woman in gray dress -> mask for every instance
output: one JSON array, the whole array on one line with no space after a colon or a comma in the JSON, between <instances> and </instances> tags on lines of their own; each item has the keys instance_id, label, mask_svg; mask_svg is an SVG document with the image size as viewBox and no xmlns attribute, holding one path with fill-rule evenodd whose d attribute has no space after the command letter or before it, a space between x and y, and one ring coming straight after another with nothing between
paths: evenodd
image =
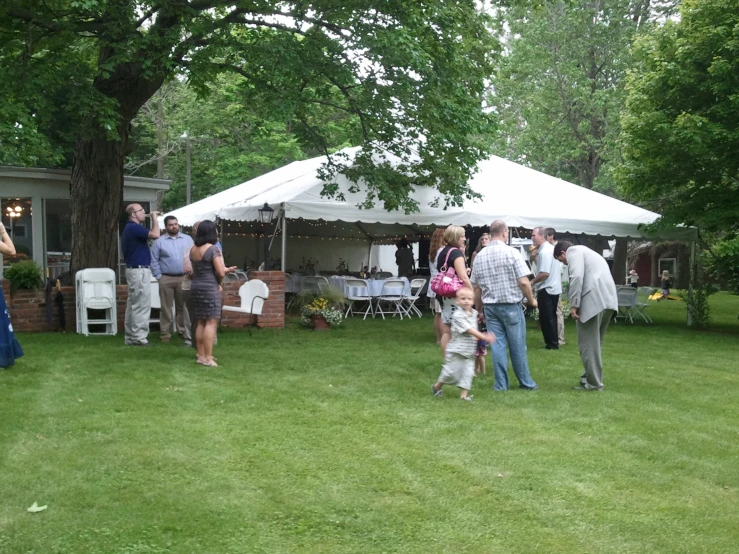
<instances>
[{"instance_id":1,"label":"woman in gray dress","mask_svg":"<svg viewBox=\"0 0 739 554\"><path fill-rule=\"evenodd\" d=\"M217 241L216 224L209 220L204 220L199 223L190 256L192 266L191 301L193 312L192 316L197 322L195 338L197 353L197 363L208 366L217 366L212 354L218 322L221 317L221 293L220 284L226 274L235 270L237 266L225 267L222 253L216 245Z\"/></svg>"}]
</instances>

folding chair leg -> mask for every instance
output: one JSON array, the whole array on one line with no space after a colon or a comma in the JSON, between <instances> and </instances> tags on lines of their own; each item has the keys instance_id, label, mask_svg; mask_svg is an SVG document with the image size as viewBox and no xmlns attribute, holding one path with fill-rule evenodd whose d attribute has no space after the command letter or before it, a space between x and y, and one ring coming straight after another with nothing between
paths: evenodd
<instances>
[{"instance_id":1,"label":"folding chair leg","mask_svg":"<svg viewBox=\"0 0 739 554\"><path fill-rule=\"evenodd\" d=\"M370 299L366 302L368 302L368 306L364 313L364 314L363 320L365 320L367 316L368 313L372 313L372 314L374 318L374 313L372 307L372 299Z\"/></svg>"},{"instance_id":2,"label":"folding chair leg","mask_svg":"<svg viewBox=\"0 0 739 554\"><path fill-rule=\"evenodd\" d=\"M395 310L393 314L393 317L397 314L400 318L401 321L403 319L403 315L402 300L400 301L396 301L394 302L395 306Z\"/></svg>"}]
</instances>

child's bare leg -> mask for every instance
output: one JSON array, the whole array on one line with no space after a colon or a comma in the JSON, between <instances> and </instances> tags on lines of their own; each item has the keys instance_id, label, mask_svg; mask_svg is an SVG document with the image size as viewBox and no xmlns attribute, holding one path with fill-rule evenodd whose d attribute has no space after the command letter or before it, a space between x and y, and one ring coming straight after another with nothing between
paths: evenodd
<instances>
[{"instance_id":1,"label":"child's bare leg","mask_svg":"<svg viewBox=\"0 0 739 554\"><path fill-rule=\"evenodd\" d=\"M443 382L439 381L437 381L433 386L434 390L437 391L441 390L444 384Z\"/></svg>"},{"instance_id":2,"label":"child's bare leg","mask_svg":"<svg viewBox=\"0 0 739 554\"><path fill-rule=\"evenodd\" d=\"M467 397L469 392L469 390L463 389L461 389L460 399L463 399Z\"/></svg>"}]
</instances>

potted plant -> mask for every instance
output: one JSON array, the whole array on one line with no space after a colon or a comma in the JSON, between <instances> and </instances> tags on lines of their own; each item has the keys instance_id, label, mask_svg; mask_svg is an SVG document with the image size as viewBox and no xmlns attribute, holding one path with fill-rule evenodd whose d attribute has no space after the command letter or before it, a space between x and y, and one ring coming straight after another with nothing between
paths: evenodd
<instances>
[{"instance_id":1,"label":"potted plant","mask_svg":"<svg viewBox=\"0 0 739 554\"><path fill-rule=\"evenodd\" d=\"M15 294L18 289L37 289L43 285L43 281L41 277L41 269L35 261L31 260L24 260L12 264L4 273L5 278L9 279L10 287L10 292L11 296Z\"/></svg>"},{"instance_id":2,"label":"potted plant","mask_svg":"<svg viewBox=\"0 0 739 554\"><path fill-rule=\"evenodd\" d=\"M338 326L343 320L343 311L340 303L331 298L330 290L329 294L316 296L309 302L304 304L301 310L301 319L304 324L308 326L312 326L314 330L326 330L332 327Z\"/></svg>"}]
</instances>

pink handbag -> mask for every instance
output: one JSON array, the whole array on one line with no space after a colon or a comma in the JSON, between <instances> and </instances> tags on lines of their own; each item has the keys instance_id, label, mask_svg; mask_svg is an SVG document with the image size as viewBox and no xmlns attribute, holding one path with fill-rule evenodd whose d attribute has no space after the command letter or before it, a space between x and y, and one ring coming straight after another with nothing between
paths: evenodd
<instances>
[{"instance_id":1,"label":"pink handbag","mask_svg":"<svg viewBox=\"0 0 739 554\"><path fill-rule=\"evenodd\" d=\"M430 286L432 291L438 295L447 298L454 298L458 290L463 287L463 282L458 276L454 267L447 267L449 256L454 249L452 247L447 254L446 258L442 267L432 281Z\"/></svg>"}]
</instances>

